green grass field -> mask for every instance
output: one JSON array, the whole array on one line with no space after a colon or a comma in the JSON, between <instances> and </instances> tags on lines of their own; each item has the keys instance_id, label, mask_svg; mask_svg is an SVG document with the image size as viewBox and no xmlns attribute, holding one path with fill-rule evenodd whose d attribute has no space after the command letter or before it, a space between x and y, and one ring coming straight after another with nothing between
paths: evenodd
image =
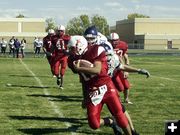
<instances>
[{"instance_id":1,"label":"green grass field","mask_svg":"<svg viewBox=\"0 0 180 135\"><path fill-rule=\"evenodd\" d=\"M103 127L95 131L89 128L86 118L86 110L81 109L81 99L82 101L81 87L77 75L75 75L68 69L65 76L65 86L64 90L58 89L56 85L56 79L52 77L46 58L26 58L21 60L14 58L0 58L0 131L0 135L18 135L29 134L38 135L42 134L61 135L68 135L72 134L83 135L89 134L98 135L110 135L114 133L110 127ZM131 65L137 67L142 67L150 71L152 76L148 79L141 75L131 73L129 79L131 84L130 97L131 101L135 104L131 105L126 105L126 108L131 116L136 130L142 134L140 135L164 135L165 120L175 120L180 119L180 56L132 56L130 59ZM102 116L111 116L105 105L102 112ZM121 92L121 96L123 100L123 96Z\"/></svg>"}]
</instances>

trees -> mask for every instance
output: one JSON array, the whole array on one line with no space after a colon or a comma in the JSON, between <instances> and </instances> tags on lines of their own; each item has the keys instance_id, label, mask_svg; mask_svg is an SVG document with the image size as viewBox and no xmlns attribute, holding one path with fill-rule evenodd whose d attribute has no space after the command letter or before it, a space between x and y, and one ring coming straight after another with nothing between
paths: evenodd
<instances>
[{"instance_id":1,"label":"trees","mask_svg":"<svg viewBox=\"0 0 180 135\"><path fill-rule=\"evenodd\" d=\"M146 15L135 13L131 13L133 14L128 14L127 19L129 20L137 18L149 18L151 17Z\"/></svg>"},{"instance_id":2,"label":"trees","mask_svg":"<svg viewBox=\"0 0 180 135\"><path fill-rule=\"evenodd\" d=\"M56 27L57 27L55 22L53 18L47 18L46 21L46 32L50 29L54 29L55 31Z\"/></svg>"},{"instance_id":3,"label":"trees","mask_svg":"<svg viewBox=\"0 0 180 135\"><path fill-rule=\"evenodd\" d=\"M95 15L90 19L88 15L81 15L79 16L74 18L69 21L66 28L67 29L67 33L71 35L83 35L84 32L86 28L92 25L95 25L97 27L98 31L102 33L103 34L108 35L109 33L109 25L108 27L107 22L105 18L101 16L97 15Z\"/></svg>"},{"instance_id":4,"label":"trees","mask_svg":"<svg viewBox=\"0 0 180 135\"><path fill-rule=\"evenodd\" d=\"M17 18L24 18L26 17L22 14L20 14L15 17Z\"/></svg>"},{"instance_id":5,"label":"trees","mask_svg":"<svg viewBox=\"0 0 180 135\"><path fill-rule=\"evenodd\" d=\"M91 22L92 20L92 25L95 25L97 27L98 31L102 33L104 35L109 35L109 25L107 23L107 19L106 21L105 17L97 15L96 15L92 17Z\"/></svg>"},{"instance_id":6,"label":"trees","mask_svg":"<svg viewBox=\"0 0 180 135\"><path fill-rule=\"evenodd\" d=\"M71 35L81 35L85 32L84 31L86 28L87 27L90 25L90 21L88 16L86 15L80 15L79 17L75 17L70 20L67 25L66 29L67 33L69 33Z\"/></svg>"}]
</instances>

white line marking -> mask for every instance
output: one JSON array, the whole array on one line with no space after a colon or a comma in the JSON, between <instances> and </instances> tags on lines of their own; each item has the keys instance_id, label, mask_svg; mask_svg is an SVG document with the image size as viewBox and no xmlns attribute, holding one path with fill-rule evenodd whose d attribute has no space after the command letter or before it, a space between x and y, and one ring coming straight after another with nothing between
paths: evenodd
<instances>
[{"instance_id":1,"label":"white line marking","mask_svg":"<svg viewBox=\"0 0 180 135\"><path fill-rule=\"evenodd\" d=\"M25 70L28 70L34 78L43 89L44 94L48 96L49 95L50 95L47 89L45 88L44 87L41 81L38 77L36 77L35 73L29 69L29 67L20 59L21 64L27 69ZM59 112L58 106L54 104L55 103L50 100L52 99L48 97L48 100L52 107L55 113L57 113L59 117L64 117L63 113L60 111ZM68 128L72 126L70 123L66 122L64 122L66 126L67 128L68 126ZM71 132L72 135L75 135L75 133ZM72 131L71 129L70 131Z\"/></svg>"},{"instance_id":2,"label":"white line marking","mask_svg":"<svg viewBox=\"0 0 180 135\"><path fill-rule=\"evenodd\" d=\"M156 76L152 75L154 76L150 76L153 77L158 78L170 81L179 82L178 80L170 78L164 77Z\"/></svg>"},{"instance_id":3,"label":"white line marking","mask_svg":"<svg viewBox=\"0 0 180 135\"><path fill-rule=\"evenodd\" d=\"M147 63L151 64L164 65L169 65L167 63L159 62L152 62L144 61L142 62L141 60L137 60L131 59L131 61L132 61L140 63ZM171 66L180 66L180 65L175 64L171 64Z\"/></svg>"}]
</instances>

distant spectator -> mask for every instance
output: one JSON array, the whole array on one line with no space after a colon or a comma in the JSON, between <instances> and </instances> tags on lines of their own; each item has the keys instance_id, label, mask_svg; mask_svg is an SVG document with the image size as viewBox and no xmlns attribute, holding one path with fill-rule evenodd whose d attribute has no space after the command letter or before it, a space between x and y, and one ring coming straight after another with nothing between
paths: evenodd
<instances>
[{"instance_id":1,"label":"distant spectator","mask_svg":"<svg viewBox=\"0 0 180 135\"><path fill-rule=\"evenodd\" d=\"M22 57L23 59L25 55L24 51L26 44L26 39L24 37L21 41L20 49Z\"/></svg>"},{"instance_id":2,"label":"distant spectator","mask_svg":"<svg viewBox=\"0 0 180 135\"><path fill-rule=\"evenodd\" d=\"M13 36L9 41L9 54L10 56L12 52L13 53L13 57L15 57L15 46L14 48L15 37Z\"/></svg>"},{"instance_id":3,"label":"distant spectator","mask_svg":"<svg viewBox=\"0 0 180 135\"><path fill-rule=\"evenodd\" d=\"M7 46L7 42L3 37L1 43L0 41L1 51L2 55L5 55Z\"/></svg>"},{"instance_id":4,"label":"distant spectator","mask_svg":"<svg viewBox=\"0 0 180 135\"><path fill-rule=\"evenodd\" d=\"M36 39L35 37L34 44L35 53L34 57L37 56L39 57L40 56L40 52L43 45L43 42L41 38L40 37Z\"/></svg>"},{"instance_id":5,"label":"distant spectator","mask_svg":"<svg viewBox=\"0 0 180 135\"><path fill-rule=\"evenodd\" d=\"M39 38L35 37L33 42L34 48L34 53L35 55L36 47L38 44L38 39Z\"/></svg>"},{"instance_id":6,"label":"distant spectator","mask_svg":"<svg viewBox=\"0 0 180 135\"><path fill-rule=\"evenodd\" d=\"M35 37L33 42L34 48L34 53L36 48L36 47L38 43L38 39L39 38Z\"/></svg>"},{"instance_id":7,"label":"distant spectator","mask_svg":"<svg viewBox=\"0 0 180 135\"><path fill-rule=\"evenodd\" d=\"M19 49L21 44L19 40L17 39L19 38L16 38L14 44L15 49L16 53L16 58L19 58Z\"/></svg>"}]
</instances>

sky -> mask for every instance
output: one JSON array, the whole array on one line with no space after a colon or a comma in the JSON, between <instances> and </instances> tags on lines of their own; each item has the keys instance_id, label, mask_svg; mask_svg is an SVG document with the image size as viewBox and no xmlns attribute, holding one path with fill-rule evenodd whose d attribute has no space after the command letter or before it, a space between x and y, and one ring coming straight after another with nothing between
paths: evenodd
<instances>
[{"instance_id":1,"label":"sky","mask_svg":"<svg viewBox=\"0 0 180 135\"><path fill-rule=\"evenodd\" d=\"M97 14L106 18L109 25L112 26L116 24L116 21L122 20L127 18L128 14L135 13L143 14L151 17L152 18L180 18L180 0L0 0L0 18L10 18L15 17L20 14L22 14L26 17L31 18L53 18L57 24L61 24L65 26L66 26L69 20L80 15L85 14L89 16L90 17Z\"/></svg>"}]
</instances>

